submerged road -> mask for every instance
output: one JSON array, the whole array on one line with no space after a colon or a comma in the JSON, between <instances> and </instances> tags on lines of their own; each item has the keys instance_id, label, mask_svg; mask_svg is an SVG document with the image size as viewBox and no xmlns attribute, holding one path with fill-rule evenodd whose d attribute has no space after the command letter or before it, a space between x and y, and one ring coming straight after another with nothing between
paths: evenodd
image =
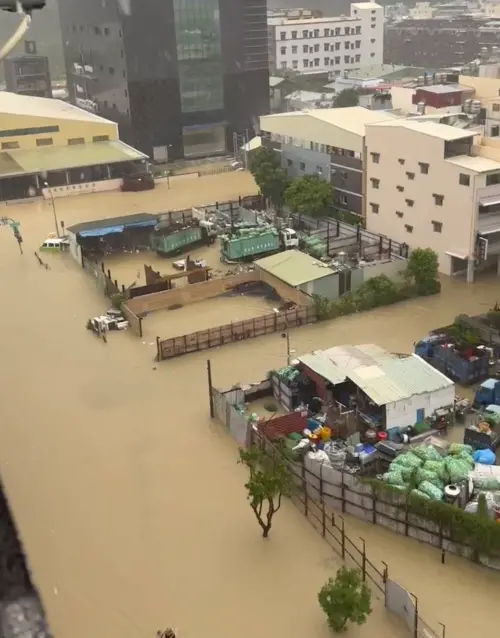
<instances>
[{"instance_id":1,"label":"submerged road","mask_svg":"<svg viewBox=\"0 0 500 638\"><path fill-rule=\"evenodd\" d=\"M28 556L35 583L39 588L56 638L145 638L168 626L179 628L179 637L254 638L330 636L315 597L322 584L341 563L301 514L288 502L278 516L269 542L263 542L244 495L245 471L236 464L237 450L225 431L208 419L204 353L161 364L153 363L155 348L130 334L111 334L107 346L85 331L86 318L105 308L105 301L86 274L66 256L53 256L48 272L38 266L32 254L50 227L51 208L43 207L16 211L25 235L25 256L21 257L9 231L0 233L0 274L1 284L0 345L3 386L0 438L0 470ZM435 550L382 529L348 519L349 535L364 537L370 558L388 562L391 576L419 596L421 614L433 626L445 621L449 638L483 634L497 629L494 611L500 589L500 575L451 556L443 567ZM500 289L496 277L470 287L458 281L445 281L443 294L291 332L292 347L300 353L344 343L374 342L397 352L410 351L413 342L433 327L447 323L458 313L484 311L494 304ZM267 371L285 363L284 342L275 335L210 351L217 387L264 378ZM379 638L406 637L401 625L378 602L367 626L353 629L349 636ZM64 204L67 224L83 221L81 203L72 214L70 201ZM105 201L87 196L88 206L94 210Z\"/></svg>"}]
</instances>

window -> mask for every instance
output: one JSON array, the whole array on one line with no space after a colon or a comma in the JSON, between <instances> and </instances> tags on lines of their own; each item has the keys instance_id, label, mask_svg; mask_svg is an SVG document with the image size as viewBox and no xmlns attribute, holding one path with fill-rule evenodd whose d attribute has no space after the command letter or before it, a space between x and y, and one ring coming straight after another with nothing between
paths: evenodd
<instances>
[{"instance_id":1,"label":"window","mask_svg":"<svg viewBox=\"0 0 500 638\"><path fill-rule=\"evenodd\" d=\"M320 60L319 58L315 58L314 61L314 66L319 66L320 64Z\"/></svg>"},{"instance_id":2,"label":"window","mask_svg":"<svg viewBox=\"0 0 500 638\"><path fill-rule=\"evenodd\" d=\"M320 45L319 44L315 44L314 47L314 52L319 52L320 48Z\"/></svg>"},{"instance_id":3,"label":"window","mask_svg":"<svg viewBox=\"0 0 500 638\"><path fill-rule=\"evenodd\" d=\"M492 126L490 132L490 136L493 137L498 137L500 133L500 127L498 126Z\"/></svg>"},{"instance_id":4,"label":"window","mask_svg":"<svg viewBox=\"0 0 500 638\"><path fill-rule=\"evenodd\" d=\"M355 62L360 62L361 57L359 54L355 56Z\"/></svg>"},{"instance_id":5,"label":"window","mask_svg":"<svg viewBox=\"0 0 500 638\"><path fill-rule=\"evenodd\" d=\"M404 213L400 211L396 211L396 216L400 218L403 218L404 214Z\"/></svg>"},{"instance_id":6,"label":"window","mask_svg":"<svg viewBox=\"0 0 500 638\"><path fill-rule=\"evenodd\" d=\"M114 67L109 67L109 73L110 75L114 75L115 71Z\"/></svg>"},{"instance_id":7,"label":"window","mask_svg":"<svg viewBox=\"0 0 500 638\"><path fill-rule=\"evenodd\" d=\"M325 43L324 46L324 51L329 51L329 43Z\"/></svg>"},{"instance_id":8,"label":"window","mask_svg":"<svg viewBox=\"0 0 500 638\"><path fill-rule=\"evenodd\" d=\"M370 55L372 58L375 57L375 53L372 52Z\"/></svg>"},{"instance_id":9,"label":"window","mask_svg":"<svg viewBox=\"0 0 500 638\"><path fill-rule=\"evenodd\" d=\"M15 141L10 141L12 142L3 142L1 145L1 149L4 150L11 150L18 149L19 147L19 142Z\"/></svg>"},{"instance_id":10,"label":"window","mask_svg":"<svg viewBox=\"0 0 500 638\"><path fill-rule=\"evenodd\" d=\"M500 103L494 103L492 106L492 110L496 112L500 111Z\"/></svg>"},{"instance_id":11,"label":"window","mask_svg":"<svg viewBox=\"0 0 500 638\"><path fill-rule=\"evenodd\" d=\"M414 205L414 200L410 199L406 199L405 201L408 207L413 207Z\"/></svg>"},{"instance_id":12,"label":"window","mask_svg":"<svg viewBox=\"0 0 500 638\"><path fill-rule=\"evenodd\" d=\"M375 189L379 189L380 181L381 180L374 178L372 178L370 179L372 187Z\"/></svg>"},{"instance_id":13,"label":"window","mask_svg":"<svg viewBox=\"0 0 500 638\"><path fill-rule=\"evenodd\" d=\"M96 35L100 35L101 33L101 31L99 27L97 26L95 27L94 28L94 34Z\"/></svg>"},{"instance_id":14,"label":"window","mask_svg":"<svg viewBox=\"0 0 500 638\"><path fill-rule=\"evenodd\" d=\"M308 32L307 30L303 30L302 33L302 37L304 38L308 38Z\"/></svg>"},{"instance_id":15,"label":"window","mask_svg":"<svg viewBox=\"0 0 500 638\"><path fill-rule=\"evenodd\" d=\"M355 30L356 35L362 34L361 33L361 27L359 26L357 26Z\"/></svg>"},{"instance_id":16,"label":"window","mask_svg":"<svg viewBox=\"0 0 500 638\"><path fill-rule=\"evenodd\" d=\"M349 35L350 33L350 26L349 28L348 26L344 28L344 33L345 35Z\"/></svg>"},{"instance_id":17,"label":"window","mask_svg":"<svg viewBox=\"0 0 500 638\"><path fill-rule=\"evenodd\" d=\"M105 27L104 30L104 35L109 36L110 33L110 29L107 27Z\"/></svg>"},{"instance_id":18,"label":"window","mask_svg":"<svg viewBox=\"0 0 500 638\"><path fill-rule=\"evenodd\" d=\"M500 183L500 173L495 173L487 175L486 176L486 186L498 184Z\"/></svg>"},{"instance_id":19,"label":"window","mask_svg":"<svg viewBox=\"0 0 500 638\"><path fill-rule=\"evenodd\" d=\"M345 64L349 64L350 62L350 57L351 56L348 55L344 56L344 60Z\"/></svg>"},{"instance_id":20,"label":"window","mask_svg":"<svg viewBox=\"0 0 500 638\"><path fill-rule=\"evenodd\" d=\"M287 47L284 46L280 47L280 51L281 55L285 55L286 53L286 48Z\"/></svg>"},{"instance_id":21,"label":"window","mask_svg":"<svg viewBox=\"0 0 500 638\"><path fill-rule=\"evenodd\" d=\"M405 229L408 233L412 233L413 232L413 228L415 228L411 225L405 224Z\"/></svg>"},{"instance_id":22,"label":"window","mask_svg":"<svg viewBox=\"0 0 500 638\"><path fill-rule=\"evenodd\" d=\"M91 140L95 143L101 142L105 142L109 141L109 135L100 135L98 136L93 136L93 140Z\"/></svg>"},{"instance_id":23,"label":"window","mask_svg":"<svg viewBox=\"0 0 500 638\"><path fill-rule=\"evenodd\" d=\"M287 165L288 167L292 167L293 165L293 161L291 159L287 159Z\"/></svg>"},{"instance_id":24,"label":"window","mask_svg":"<svg viewBox=\"0 0 500 638\"><path fill-rule=\"evenodd\" d=\"M306 53L309 51L309 46L307 45L303 45L303 52Z\"/></svg>"},{"instance_id":25,"label":"window","mask_svg":"<svg viewBox=\"0 0 500 638\"><path fill-rule=\"evenodd\" d=\"M375 203L370 203L371 212L375 214L378 214L379 212L379 204Z\"/></svg>"},{"instance_id":26,"label":"window","mask_svg":"<svg viewBox=\"0 0 500 638\"><path fill-rule=\"evenodd\" d=\"M319 37L319 29L314 29L314 36L315 38Z\"/></svg>"},{"instance_id":27,"label":"window","mask_svg":"<svg viewBox=\"0 0 500 638\"><path fill-rule=\"evenodd\" d=\"M341 31L341 29L339 28L335 28L335 34L336 36L340 35Z\"/></svg>"},{"instance_id":28,"label":"window","mask_svg":"<svg viewBox=\"0 0 500 638\"><path fill-rule=\"evenodd\" d=\"M418 162L421 174L423 174L427 175L429 172L429 165L428 163Z\"/></svg>"},{"instance_id":29,"label":"window","mask_svg":"<svg viewBox=\"0 0 500 638\"><path fill-rule=\"evenodd\" d=\"M282 69L286 69L287 67L287 66L286 62L281 62L281 67Z\"/></svg>"},{"instance_id":30,"label":"window","mask_svg":"<svg viewBox=\"0 0 500 638\"><path fill-rule=\"evenodd\" d=\"M348 178L348 173L346 172L340 172L339 175L340 179L345 180L349 179Z\"/></svg>"},{"instance_id":31,"label":"window","mask_svg":"<svg viewBox=\"0 0 500 638\"><path fill-rule=\"evenodd\" d=\"M327 66L329 65L330 61L331 60L327 57L325 57L324 60L324 65Z\"/></svg>"},{"instance_id":32,"label":"window","mask_svg":"<svg viewBox=\"0 0 500 638\"><path fill-rule=\"evenodd\" d=\"M298 62L297 60L293 60L292 63L292 67L293 69L297 69L298 67Z\"/></svg>"},{"instance_id":33,"label":"window","mask_svg":"<svg viewBox=\"0 0 500 638\"><path fill-rule=\"evenodd\" d=\"M40 147L42 146L46 146L53 145L53 139L51 138L40 138L36 140L36 145Z\"/></svg>"},{"instance_id":34,"label":"window","mask_svg":"<svg viewBox=\"0 0 500 638\"><path fill-rule=\"evenodd\" d=\"M378 164L380 160L380 153L372 152L370 153L372 161L372 162Z\"/></svg>"},{"instance_id":35,"label":"window","mask_svg":"<svg viewBox=\"0 0 500 638\"><path fill-rule=\"evenodd\" d=\"M339 57L335 57L335 64L340 64L340 62L341 58Z\"/></svg>"},{"instance_id":36,"label":"window","mask_svg":"<svg viewBox=\"0 0 500 638\"><path fill-rule=\"evenodd\" d=\"M356 41L355 42L355 48L358 49L361 47L361 42L362 41L358 40Z\"/></svg>"},{"instance_id":37,"label":"window","mask_svg":"<svg viewBox=\"0 0 500 638\"><path fill-rule=\"evenodd\" d=\"M291 34L292 39L297 39L297 31L292 31Z\"/></svg>"},{"instance_id":38,"label":"window","mask_svg":"<svg viewBox=\"0 0 500 638\"><path fill-rule=\"evenodd\" d=\"M377 21L376 20L376 17L373 17L372 15L371 20L373 22Z\"/></svg>"},{"instance_id":39,"label":"window","mask_svg":"<svg viewBox=\"0 0 500 638\"><path fill-rule=\"evenodd\" d=\"M323 168L319 165L317 165L316 168L316 172L317 174L321 174L321 176L323 172Z\"/></svg>"},{"instance_id":40,"label":"window","mask_svg":"<svg viewBox=\"0 0 500 638\"><path fill-rule=\"evenodd\" d=\"M376 39L374 38L373 39L372 37L371 42L373 45L376 41Z\"/></svg>"},{"instance_id":41,"label":"window","mask_svg":"<svg viewBox=\"0 0 500 638\"><path fill-rule=\"evenodd\" d=\"M305 171L306 167L304 162L300 162L299 167L301 171Z\"/></svg>"},{"instance_id":42,"label":"window","mask_svg":"<svg viewBox=\"0 0 500 638\"><path fill-rule=\"evenodd\" d=\"M443 232L442 231L443 224L440 222L436 221L432 221L433 231L439 233Z\"/></svg>"},{"instance_id":43,"label":"window","mask_svg":"<svg viewBox=\"0 0 500 638\"><path fill-rule=\"evenodd\" d=\"M347 205L348 201L347 200L347 196L344 194L340 194L337 199L338 203L345 205Z\"/></svg>"},{"instance_id":44,"label":"window","mask_svg":"<svg viewBox=\"0 0 500 638\"><path fill-rule=\"evenodd\" d=\"M82 137L78 137L80 138L69 138L68 141L68 145L76 145L83 144L85 143L85 139Z\"/></svg>"},{"instance_id":45,"label":"window","mask_svg":"<svg viewBox=\"0 0 500 638\"><path fill-rule=\"evenodd\" d=\"M59 126L44 126L44 127L13 129L0 130L0 137L12 137L32 135L48 133L56 133L60 131Z\"/></svg>"},{"instance_id":46,"label":"window","mask_svg":"<svg viewBox=\"0 0 500 638\"><path fill-rule=\"evenodd\" d=\"M470 177L469 175L460 173L459 178L459 184L462 185L466 186L470 186Z\"/></svg>"},{"instance_id":47,"label":"window","mask_svg":"<svg viewBox=\"0 0 500 638\"><path fill-rule=\"evenodd\" d=\"M371 24L371 28L375 28L376 26L376 24Z\"/></svg>"},{"instance_id":48,"label":"window","mask_svg":"<svg viewBox=\"0 0 500 638\"><path fill-rule=\"evenodd\" d=\"M406 175L409 180L414 180L415 176L416 175L412 172L406 172Z\"/></svg>"},{"instance_id":49,"label":"window","mask_svg":"<svg viewBox=\"0 0 500 638\"><path fill-rule=\"evenodd\" d=\"M405 159L401 158L399 158L398 161L400 165L404 165L405 163Z\"/></svg>"},{"instance_id":50,"label":"window","mask_svg":"<svg viewBox=\"0 0 500 638\"><path fill-rule=\"evenodd\" d=\"M335 45L335 49L336 51L340 50L340 44L341 44L340 42L336 42Z\"/></svg>"},{"instance_id":51,"label":"window","mask_svg":"<svg viewBox=\"0 0 500 638\"><path fill-rule=\"evenodd\" d=\"M303 63L304 68L308 68L309 66L309 60L304 58Z\"/></svg>"},{"instance_id":52,"label":"window","mask_svg":"<svg viewBox=\"0 0 500 638\"><path fill-rule=\"evenodd\" d=\"M399 186L398 184L397 189L399 192L404 192L404 187L400 185Z\"/></svg>"},{"instance_id":53,"label":"window","mask_svg":"<svg viewBox=\"0 0 500 638\"><path fill-rule=\"evenodd\" d=\"M298 50L298 49L297 45L293 45L295 46L292 46L292 54L297 54Z\"/></svg>"},{"instance_id":54,"label":"window","mask_svg":"<svg viewBox=\"0 0 500 638\"><path fill-rule=\"evenodd\" d=\"M282 32L284 31L280 32L280 39L282 40L286 40L286 32Z\"/></svg>"},{"instance_id":55,"label":"window","mask_svg":"<svg viewBox=\"0 0 500 638\"><path fill-rule=\"evenodd\" d=\"M330 29L326 28L324 30L324 35L325 37L329 37L330 35Z\"/></svg>"},{"instance_id":56,"label":"window","mask_svg":"<svg viewBox=\"0 0 500 638\"><path fill-rule=\"evenodd\" d=\"M433 194L433 196L435 203L436 206L443 206L444 198L444 196L439 194Z\"/></svg>"},{"instance_id":57,"label":"window","mask_svg":"<svg viewBox=\"0 0 500 638\"><path fill-rule=\"evenodd\" d=\"M351 49L350 48L350 43L351 42L347 41L344 44L344 48L347 50Z\"/></svg>"}]
</instances>

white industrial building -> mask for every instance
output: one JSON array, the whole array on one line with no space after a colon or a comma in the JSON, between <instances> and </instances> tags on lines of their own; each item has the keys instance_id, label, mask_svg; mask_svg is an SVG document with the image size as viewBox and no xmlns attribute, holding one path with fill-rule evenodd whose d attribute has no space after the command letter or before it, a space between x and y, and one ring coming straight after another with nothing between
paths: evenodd
<instances>
[{"instance_id":1,"label":"white industrial building","mask_svg":"<svg viewBox=\"0 0 500 638\"><path fill-rule=\"evenodd\" d=\"M301 73L328 73L333 77L338 76L345 71L383 63L383 37L384 15L383 7L373 2L351 3L350 16L325 17L275 18L268 20L269 44L269 53L271 70L295 70Z\"/></svg>"},{"instance_id":2,"label":"white industrial building","mask_svg":"<svg viewBox=\"0 0 500 638\"><path fill-rule=\"evenodd\" d=\"M454 405L455 395L455 386L453 382L418 356L414 354L406 356L395 355L374 344L366 344L357 346L348 345L335 347L303 356L298 359L306 375L315 383L318 395L329 401L344 386L350 395L356 394L358 409L379 422L383 429L411 426L433 415L436 410Z\"/></svg>"}]
</instances>

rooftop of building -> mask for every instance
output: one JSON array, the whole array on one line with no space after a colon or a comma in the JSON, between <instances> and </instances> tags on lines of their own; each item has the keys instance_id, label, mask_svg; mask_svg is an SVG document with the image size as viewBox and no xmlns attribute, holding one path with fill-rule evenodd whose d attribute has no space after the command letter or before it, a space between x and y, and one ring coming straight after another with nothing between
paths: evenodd
<instances>
[{"instance_id":1,"label":"rooftop of building","mask_svg":"<svg viewBox=\"0 0 500 638\"><path fill-rule=\"evenodd\" d=\"M334 92L330 91L325 91L321 92L301 90L296 90L291 93L285 96L285 99L290 100L295 100L303 102L313 102L311 101L320 102L332 102L335 96Z\"/></svg>"},{"instance_id":2,"label":"rooftop of building","mask_svg":"<svg viewBox=\"0 0 500 638\"><path fill-rule=\"evenodd\" d=\"M456 127L427 120L423 120L415 118L409 119L400 118L392 121L367 123L367 125L382 126L395 126L408 129L446 141L451 141L473 137L478 134L473 131L469 131Z\"/></svg>"},{"instance_id":3,"label":"rooftop of building","mask_svg":"<svg viewBox=\"0 0 500 638\"><path fill-rule=\"evenodd\" d=\"M296 26L327 23L338 22L356 21L360 18L356 16L340 15L342 16L321 17L289 19L290 18L284 18L282 24L279 26L291 26L296 25Z\"/></svg>"},{"instance_id":4,"label":"rooftop of building","mask_svg":"<svg viewBox=\"0 0 500 638\"><path fill-rule=\"evenodd\" d=\"M476 173L483 173L500 170L500 162L485 157L477 156L461 155L444 160L447 162Z\"/></svg>"},{"instance_id":5,"label":"rooftop of building","mask_svg":"<svg viewBox=\"0 0 500 638\"><path fill-rule=\"evenodd\" d=\"M436 85L431 85L417 86L416 89L430 93L437 94L446 94L460 92L464 91L468 89L468 87L461 86L460 84L438 84Z\"/></svg>"},{"instance_id":6,"label":"rooftop of building","mask_svg":"<svg viewBox=\"0 0 500 638\"><path fill-rule=\"evenodd\" d=\"M112 232L120 232L125 227L154 227L158 222L159 214L139 213L127 215L111 218L79 223L66 229L70 232L88 237L93 236L99 236Z\"/></svg>"},{"instance_id":7,"label":"rooftop of building","mask_svg":"<svg viewBox=\"0 0 500 638\"><path fill-rule=\"evenodd\" d=\"M309 255L298 250L290 250L260 259L255 262L259 267L292 287L296 287L311 281L318 280L335 272L325 264Z\"/></svg>"},{"instance_id":8,"label":"rooftop of building","mask_svg":"<svg viewBox=\"0 0 500 638\"><path fill-rule=\"evenodd\" d=\"M146 159L146 155L120 141L103 142L83 144L64 147L45 147L29 150L20 149L0 152L0 176L4 177L37 174L51 171L139 160Z\"/></svg>"},{"instance_id":9,"label":"rooftop of building","mask_svg":"<svg viewBox=\"0 0 500 638\"><path fill-rule=\"evenodd\" d=\"M99 116L57 99L45 98L20 95L2 90L0 93L0 114L6 114L22 116L39 117L83 121L99 123L109 123L109 121Z\"/></svg>"},{"instance_id":10,"label":"rooftop of building","mask_svg":"<svg viewBox=\"0 0 500 638\"><path fill-rule=\"evenodd\" d=\"M282 118L285 122L288 117L294 124L294 135L303 139L308 139L307 134L307 123L312 119L320 121L337 127L360 136L364 136L365 132L365 126L369 124L393 122L397 117L395 114L383 111L374 111L358 106L352 107L324 109L314 109L285 113L275 114L268 116L263 116L263 119L276 118ZM299 131L303 123L304 129ZM302 122L298 121L302 118Z\"/></svg>"},{"instance_id":11,"label":"rooftop of building","mask_svg":"<svg viewBox=\"0 0 500 638\"><path fill-rule=\"evenodd\" d=\"M351 8L362 9L378 9L383 8L378 4L374 2L362 2L360 3L353 3L351 4Z\"/></svg>"},{"instance_id":12,"label":"rooftop of building","mask_svg":"<svg viewBox=\"0 0 500 638\"><path fill-rule=\"evenodd\" d=\"M299 361L334 385L345 382L348 378L362 390L375 403L380 406L408 399L416 395L433 392L453 386L453 382L418 356L413 354L406 356L395 355L374 344L338 346L299 357Z\"/></svg>"}]
</instances>

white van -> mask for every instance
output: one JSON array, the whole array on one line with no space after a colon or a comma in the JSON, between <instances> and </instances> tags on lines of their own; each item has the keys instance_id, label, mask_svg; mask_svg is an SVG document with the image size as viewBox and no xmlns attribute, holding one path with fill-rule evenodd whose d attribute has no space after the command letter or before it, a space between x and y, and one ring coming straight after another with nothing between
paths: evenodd
<instances>
[{"instance_id":1,"label":"white van","mask_svg":"<svg viewBox=\"0 0 500 638\"><path fill-rule=\"evenodd\" d=\"M41 244L40 249L41 252L59 252L67 250L69 245L69 241L67 237L59 237L55 236L50 236Z\"/></svg>"}]
</instances>

